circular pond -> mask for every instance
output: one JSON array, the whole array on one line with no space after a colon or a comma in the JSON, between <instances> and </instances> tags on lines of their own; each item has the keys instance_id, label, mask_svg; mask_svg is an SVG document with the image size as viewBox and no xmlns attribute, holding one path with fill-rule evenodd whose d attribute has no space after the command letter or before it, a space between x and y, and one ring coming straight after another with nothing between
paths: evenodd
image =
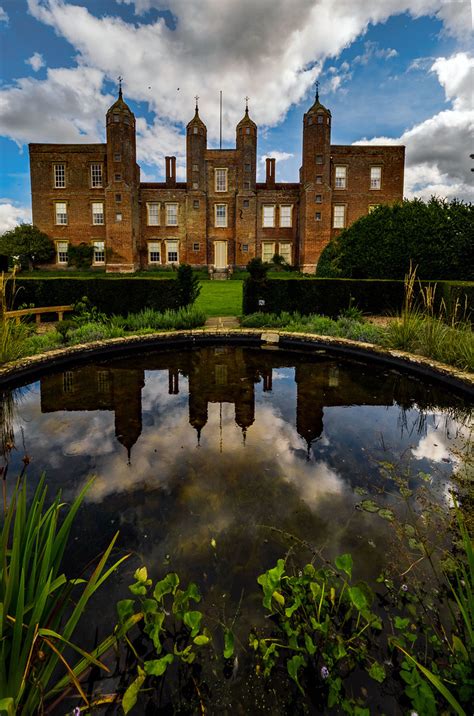
<instances>
[{"instance_id":1,"label":"circular pond","mask_svg":"<svg viewBox=\"0 0 474 716\"><path fill-rule=\"evenodd\" d=\"M118 552L133 554L95 596L87 622L76 640L90 647L116 624L116 602L129 596L128 587L138 566L145 565L153 582L171 572L178 573L182 584L196 583L202 595L200 606L217 652L221 655L225 634L232 631L235 646L226 660L214 656L205 663L198 654L201 681L184 684L178 669L170 671L161 689L144 693L133 713L213 713L318 713L318 695L304 700L285 668L277 665L265 680L248 638L269 626L257 578L283 558L296 571L308 562L329 561L342 554L352 554L353 579L366 581L376 590L377 578L390 567L400 576L419 558L418 523L425 519L418 495L429 493L430 503L448 510L452 475L463 458L469 433L470 407L463 398L444 388L379 366L318 354L218 345L180 351L156 351L143 355L88 363L45 374L33 383L3 393L1 460L8 465L7 494L28 455L29 491L44 470L51 496L61 489L65 500L72 500L91 476L95 478L75 521L66 565L83 566L104 549L118 529ZM395 689L355 674L352 689L363 694L373 713L405 713ZM113 683L93 675L90 690L108 692L132 680L116 675ZM404 551L400 549L400 525L411 540ZM72 702L65 699L54 712L71 713Z\"/></svg>"}]
</instances>

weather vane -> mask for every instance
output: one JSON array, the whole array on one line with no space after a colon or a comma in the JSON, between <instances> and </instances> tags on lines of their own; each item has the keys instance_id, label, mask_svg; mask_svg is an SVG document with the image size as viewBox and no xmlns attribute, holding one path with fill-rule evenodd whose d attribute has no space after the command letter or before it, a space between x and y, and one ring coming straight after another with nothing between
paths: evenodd
<instances>
[{"instance_id":1,"label":"weather vane","mask_svg":"<svg viewBox=\"0 0 474 716\"><path fill-rule=\"evenodd\" d=\"M119 97L122 97L122 85L123 77L121 76L118 77L119 85Z\"/></svg>"},{"instance_id":2,"label":"weather vane","mask_svg":"<svg viewBox=\"0 0 474 716\"><path fill-rule=\"evenodd\" d=\"M319 101L319 89L320 83L318 80L315 82L316 90L316 101Z\"/></svg>"},{"instance_id":3,"label":"weather vane","mask_svg":"<svg viewBox=\"0 0 474 716\"><path fill-rule=\"evenodd\" d=\"M196 107L195 108L197 113L198 109L198 104L199 96L197 95L195 97L196 103Z\"/></svg>"},{"instance_id":4,"label":"weather vane","mask_svg":"<svg viewBox=\"0 0 474 716\"><path fill-rule=\"evenodd\" d=\"M249 97L247 96L245 97L246 105L246 112L248 112L248 105Z\"/></svg>"}]
</instances>

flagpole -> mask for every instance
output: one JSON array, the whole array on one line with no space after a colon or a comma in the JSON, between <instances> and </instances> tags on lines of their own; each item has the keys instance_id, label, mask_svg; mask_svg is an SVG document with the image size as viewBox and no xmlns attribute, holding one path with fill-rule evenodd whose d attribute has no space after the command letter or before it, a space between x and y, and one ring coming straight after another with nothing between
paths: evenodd
<instances>
[{"instance_id":1,"label":"flagpole","mask_svg":"<svg viewBox=\"0 0 474 716\"><path fill-rule=\"evenodd\" d=\"M222 91L220 91L220 149L222 149Z\"/></svg>"}]
</instances>

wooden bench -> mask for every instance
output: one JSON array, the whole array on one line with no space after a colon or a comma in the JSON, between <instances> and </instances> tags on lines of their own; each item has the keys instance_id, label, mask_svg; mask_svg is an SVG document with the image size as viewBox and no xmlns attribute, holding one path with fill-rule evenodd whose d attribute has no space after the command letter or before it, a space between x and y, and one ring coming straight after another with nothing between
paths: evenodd
<instances>
[{"instance_id":1,"label":"wooden bench","mask_svg":"<svg viewBox=\"0 0 474 716\"><path fill-rule=\"evenodd\" d=\"M63 320L63 316L65 312L69 312L74 310L74 306L70 305L64 306L42 307L34 308L30 308L10 311L6 311L4 315L8 318L14 318L17 324L19 323L22 316L35 315L36 324L41 322L41 315L45 313L57 313L59 322Z\"/></svg>"}]
</instances>

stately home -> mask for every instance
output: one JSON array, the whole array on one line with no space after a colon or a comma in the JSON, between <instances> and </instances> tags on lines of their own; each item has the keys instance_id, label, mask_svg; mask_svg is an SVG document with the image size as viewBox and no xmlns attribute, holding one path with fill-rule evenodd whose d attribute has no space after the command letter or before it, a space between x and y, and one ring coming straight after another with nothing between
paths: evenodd
<instances>
[{"instance_id":1,"label":"stately home","mask_svg":"<svg viewBox=\"0 0 474 716\"><path fill-rule=\"evenodd\" d=\"M120 89L118 98L106 114L106 144L30 144L33 223L53 239L56 246L55 268L68 266L68 247L85 242L93 246L93 267L105 267L107 272L129 272L183 262L223 272L246 265L250 259L257 256L268 262L276 253L305 272L314 272L321 252L333 236L378 205L403 198L404 146L353 146L331 145L331 112L320 103L318 94L303 118L303 151L300 181L296 183L277 182L275 159L266 159L266 182L257 182L257 127L249 115L248 106L236 129L236 149L208 149L207 130L196 105L195 115L186 128L186 182L176 182L176 157L166 157L165 182L141 182L136 157L136 131L135 116L124 101Z\"/></svg>"}]
</instances>

